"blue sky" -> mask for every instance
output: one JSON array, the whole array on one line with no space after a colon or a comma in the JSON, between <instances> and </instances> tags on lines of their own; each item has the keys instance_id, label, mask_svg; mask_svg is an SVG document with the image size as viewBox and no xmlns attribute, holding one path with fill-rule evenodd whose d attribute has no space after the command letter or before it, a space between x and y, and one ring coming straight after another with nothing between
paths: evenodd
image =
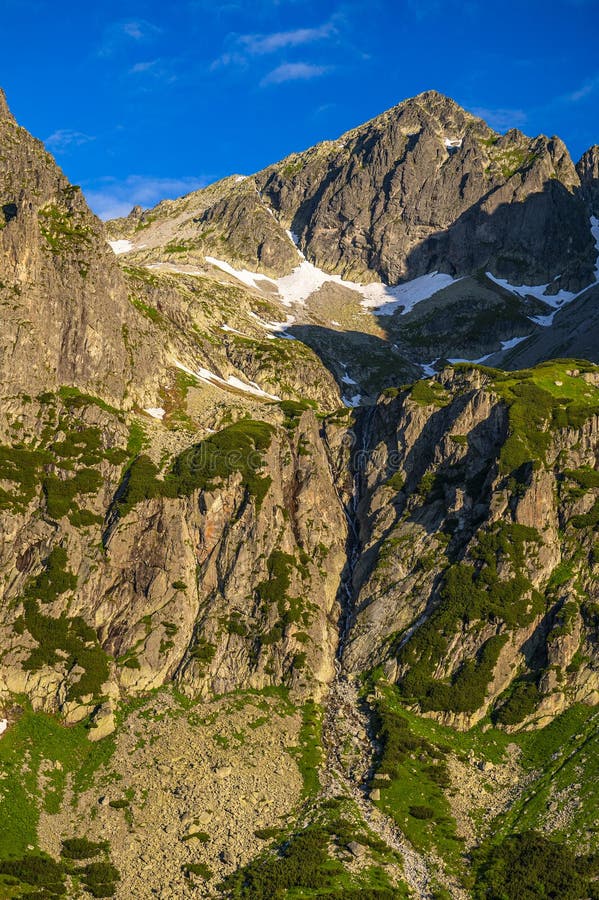
<instances>
[{"instance_id":1,"label":"blue sky","mask_svg":"<svg viewBox=\"0 0 599 900\"><path fill-rule=\"evenodd\" d=\"M177 196L231 173L249 173L325 138L333 138L409 96L430 88L444 92L500 130L515 126L530 134L560 134L576 160L588 146L599 142L599 0L507 0L484 2L477 0L267 0L211 2L207 0L103 0L99 3L34 0L0 0L2 39L0 83L19 122L46 142L71 181L82 185L94 210L104 217L126 213L135 202L147 207L167 196Z\"/></svg>"}]
</instances>

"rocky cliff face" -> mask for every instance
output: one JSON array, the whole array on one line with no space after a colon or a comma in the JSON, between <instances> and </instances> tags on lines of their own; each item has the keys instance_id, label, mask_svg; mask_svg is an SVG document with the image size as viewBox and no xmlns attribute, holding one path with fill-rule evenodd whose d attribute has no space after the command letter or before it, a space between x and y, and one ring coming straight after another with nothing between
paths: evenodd
<instances>
[{"instance_id":1,"label":"rocky cliff face","mask_svg":"<svg viewBox=\"0 0 599 900\"><path fill-rule=\"evenodd\" d=\"M423 711L459 727L469 727L488 712L505 725L542 721L576 701L597 703L596 622L596 555L598 394L596 373L553 363L542 366L526 379L475 372L446 372L437 380L393 398L382 399L369 416L368 439L371 450L362 477L362 492L357 514L361 552L352 580L357 603L344 662L354 672L382 664L388 677L397 682L404 697ZM528 431L533 421L538 433Z\"/></svg>"},{"instance_id":2,"label":"rocky cliff face","mask_svg":"<svg viewBox=\"0 0 599 900\"><path fill-rule=\"evenodd\" d=\"M583 196L589 206L591 214L595 216L599 215L599 146L595 145L584 154L576 167L580 179Z\"/></svg>"},{"instance_id":3,"label":"rocky cliff face","mask_svg":"<svg viewBox=\"0 0 599 900\"><path fill-rule=\"evenodd\" d=\"M121 401L127 380L127 353L120 335L121 323L129 323L132 317L122 275L106 245L102 227L88 209L79 189L70 185L40 142L18 127L3 98L0 110L0 271L3 317L0 382L3 388L17 385L25 392L36 393L52 385L71 383L94 387Z\"/></svg>"}]
</instances>

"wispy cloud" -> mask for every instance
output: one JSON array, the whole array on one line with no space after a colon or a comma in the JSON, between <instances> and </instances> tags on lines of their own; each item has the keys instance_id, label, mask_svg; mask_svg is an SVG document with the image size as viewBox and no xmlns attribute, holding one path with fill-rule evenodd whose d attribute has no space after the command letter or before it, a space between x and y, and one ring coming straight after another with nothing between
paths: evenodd
<instances>
[{"instance_id":1,"label":"wispy cloud","mask_svg":"<svg viewBox=\"0 0 599 900\"><path fill-rule=\"evenodd\" d=\"M261 86L274 85L292 81L305 81L320 77L331 71L332 67L318 65L302 62L286 63L277 67L265 76L261 82Z\"/></svg>"},{"instance_id":2,"label":"wispy cloud","mask_svg":"<svg viewBox=\"0 0 599 900\"><path fill-rule=\"evenodd\" d=\"M45 145L55 152L59 153L67 151L70 147L80 146L95 140L95 137L86 134L75 130L67 129L59 129L47 137L44 141Z\"/></svg>"},{"instance_id":3,"label":"wispy cloud","mask_svg":"<svg viewBox=\"0 0 599 900\"><path fill-rule=\"evenodd\" d=\"M124 47L132 43L146 43L161 34L161 28L144 19L131 20L112 23L106 27L101 44L97 52L100 57L109 57Z\"/></svg>"},{"instance_id":4,"label":"wispy cloud","mask_svg":"<svg viewBox=\"0 0 599 900\"><path fill-rule=\"evenodd\" d=\"M261 55L271 53L285 48L301 46L325 39L335 34L337 30L331 21L315 28L305 28L268 34L241 35L238 41L251 55Z\"/></svg>"},{"instance_id":5,"label":"wispy cloud","mask_svg":"<svg viewBox=\"0 0 599 900\"><path fill-rule=\"evenodd\" d=\"M159 80L162 84L171 84L178 79L178 75L173 71L176 61L174 60L165 60L161 58L137 62L129 68L128 74L134 76L144 76Z\"/></svg>"},{"instance_id":6,"label":"wispy cloud","mask_svg":"<svg viewBox=\"0 0 599 900\"><path fill-rule=\"evenodd\" d=\"M228 41L228 49L212 63L212 69L232 65L245 65L252 58L263 56L292 48L302 47L331 38L337 34L337 29L332 20L316 27L304 28L268 33L230 35Z\"/></svg>"},{"instance_id":7,"label":"wispy cloud","mask_svg":"<svg viewBox=\"0 0 599 900\"><path fill-rule=\"evenodd\" d=\"M577 103L583 100L596 92L599 88L599 75L596 75L588 79L571 92L567 93L560 98L562 102Z\"/></svg>"},{"instance_id":8,"label":"wispy cloud","mask_svg":"<svg viewBox=\"0 0 599 900\"><path fill-rule=\"evenodd\" d=\"M505 108L496 108L476 107L471 109L471 113L483 119L492 127L501 131L519 127L525 125L528 119L527 113L523 109Z\"/></svg>"},{"instance_id":9,"label":"wispy cloud","mask_svg":"<svg viewBox=\"0 0 599 900\"><path fill-rule=\"evenodd\" d=\"M127 215L135 205L150 207L167 198L174 198L206 186L213 179L202 176L186 176L179 178L166 178L137 175L131 175L122 180L109 176L97 180L85 188L85 195L90 206L99 217L105 220Z\"/></svg>"},{"instance_id":10,"label":"wispy cloud","mask_svg":"<svg viewBox=\"0 0 599 900\"><path fill-rule=\"evenodd\" d=\"M142 74L156 68L159 63L159 60L153 60L149 61L138 62L129 69L130 74Z\"/></svg>"}]
</instances>

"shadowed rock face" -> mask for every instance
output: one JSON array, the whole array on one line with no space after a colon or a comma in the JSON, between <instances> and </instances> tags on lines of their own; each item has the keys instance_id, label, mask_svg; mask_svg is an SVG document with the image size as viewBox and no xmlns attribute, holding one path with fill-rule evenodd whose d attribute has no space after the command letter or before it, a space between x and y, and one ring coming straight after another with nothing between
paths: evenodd
<instances>
[{"instance_id":1,"label":"shadowed rock face","mask_svg":"<svg viewBox=\"0 0 599 900\"><path fill-rule=\"evenodd\" d=\"M576 167L580 178L582 193L583 197L589 206L590 211L594 216L599 216L599 145L593 145L582 157Z\"/></svg>"}]
</instances>

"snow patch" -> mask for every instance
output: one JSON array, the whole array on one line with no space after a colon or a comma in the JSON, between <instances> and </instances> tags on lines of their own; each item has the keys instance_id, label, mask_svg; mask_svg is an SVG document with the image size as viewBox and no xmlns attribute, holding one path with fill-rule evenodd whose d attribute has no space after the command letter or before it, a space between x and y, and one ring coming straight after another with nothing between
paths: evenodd
<instances>
[{"instance_id":1,"label":"snow patch","mask_svg":"<svg viewBox=\"0 0 599 900\"><path fill-rule=\"evenodd\" d=\"M156 419L162 420L165 414L165 410L160 407L155 408L149 408L143 409L147 414Z\"/></svg>"},{"instance_id":2,"label":"snow patch","mask_svg":"<svg viewBox=\"0 0 599 900\"><path fill-rule=\"evenodd\" d=\"M469 363L474 364L482 364L492 356L499 351L494 351L482 357L477 359L455 358L448 358L448 362L453 365L460 364L465 364Z\"/></svg>"},{"instance_id":3,"label":"snow patch","mask_svg":"<svg viewBox=\"0 0 599 900\"><path fill-rule=\"evenodd\" d=\"M115 254L118 255L129 252L134 249L133 245L131 241L122 239L123 240L108 241L109 246L110 246Z\"/></svg>"},{"instance_id":4,"label":"snow patch","mask_svg":"<svg viewBox=\"0 0 599 900\"><path fill-rule=\"evenodd\" d=\"M532 335L525 335L520 337L517 337L501 342L501 350L493 351L480 358L474 360L461 358L454 358L447 360L452 364L464 363L483 364L497 354L504 351L511 349Z\"/></svg>"},{"instance_id":5,"label":"snow patch","mask_svg":"<svg viewBox=\"0 0 599 900\"><path fill-rule=\"evenodd\" d=\"M388 286L381 283L363 284L345 280L339 276L329 274L308 261L298 247L299 239L298 235L289 230L287 235L298 251L302 262L288 275L276 280L282 304L289 306L296 304L303 305L310 295L317 291L326 283L332 283L356 292L362 296L362 306L373 311L377 315L392 315L398 307L404 306L404 313L409 311L417 303L432 296L438 291L460 280L441 273L435 272L396 286Z\"/></svg>"},{"instance_id":6,"label":"snow patch","mask_svg":"<svg viewBox=\"0 0 599 900\"><path fill-rule=\"evenodd\" d=\"M249 287L259 289L258 281L264 281L275 284L277 283L267 276L257 273L253 273L245 269L237 270L226 262L210 256L205 256L206 262L231 275Z\"/></svg>"},{"instance_id":7,"label":"snow patch","mask_svg":"<svg viewBox=\"0 0 599 900\"><path fill-rule=\"evenodd\" d=\"M270 332L268 338L274 339L278 337L290 340L297 340L294 336L287 333L287 329L295 323L296 319L294 315L288 315L286 319L285 323L277 322L271 322L263 320L255 312L250 312L249 314L261 327Z\"/></svg>"},{"instance_id":8,"label":"snow patch","mask_svg":"<svg viewBox=\"0 0 599 900\"><path fill-rule=\"evenodd\" d=\"M437 362L439 358L437 358L427 364L423 363L419 364L423 371L423 374L427 377L434 377L437 373L434 367Z\"/></svg>"},{"instance_id":9,"label":"snow patch","mask_svg":"<svg viewBox=\"0 0 599 900\"><path fill-rule=\"evenodd\" d=\"M501 279L493 275L489 272L486 272L486 276L492 281L509 292L523 299L527 296L532 296L540 300L555 309L557 309L565 304L569 303L579 295L577 293L561 290L553 295L546 295L545 292L552 283L548 283L541 285L521 285L517 286L511 285L507 279Z\"/></svg>"},{"instance_id":10,"label":"snow patch","mask_svg":"<svg viewBox=\"0 0 599 900\"><path fill-rule=\"evenodd\" d=\"M356 394L349 398L343 398L343 402L346 408L355 408L360 406L362 399L362 395Z\"/></svg>"},{"instance_id":11,"label":"snow patch","mask_svg":"<svg viewBox=\"0 0 599 900\"><path fill-rule=\"evenodd\" d=\"M526 285L514 286L504 279L500 279L487 272L487 276L490 280L517 296L523 298L528 295L533 296L554 309L552 313L542 316L529 317L531 321L543 327L551 326L557 311L577 298L587 291L593 285L588 285L578 292L572 292L561 289L556 295L546 295L545 293L550 283L542 285ZM597 258L594 272L595 278L595 283L599 283L599 218L592 216L590 220L590 228L597 252Z\"/></svg>"},{"instance_id":12,"label":"snow patch","mask_svg":"<svg viewBox=\"0 0 599 900\"><path fill-rule=\"evenodd\" d=\"M0 722L0 735L1 735L7 730L8 724L8 720L6 719L1 719Z\"/></svg>"},{"instance_id":13,"label":"snow patch","mask_svg":"<svg viewBox=\"0 0 599 900\"><path fill-rule=\"evenodd\" d=\"M446 137L444 139L444 144L449 152L454 152L462 146L463 140L461 139L454 139Z\"/></svg>"},{"instance_id":14,"label":"snow patch","mask_svg":"<svg viewBox=\"0 0 599 900\"><path fill-rule=\"evenodd\" d=\"M341 378L341 382L346 385L358 386L358 382L357 382L353 379L345 372L343 376Z\"/></svg>"},{"instance_id":15,"label":"snow patch","mask_svg":"<svg viewBox=\"0 0 599 900\"><path fill-rule=\"evenodd\" d=\"M418 277L410 281L394 286L388 286L381 283L374 283L360 287L361 292L365 298L362 305L373 310L376 315L392 315L399 307L404 306L403 314L411 311L416 304L431 297L440 291L462 280L462 278L454 278L447 274L435 271Z\"/></svg>"},{"instance_id":16,"label":"snow patch","mask_svg":"<svg viewBox=\"0 0 599 900\"><path fill-rule=\"evenodd\" d=\"M287 235L298 251L302 261L290 274L281 278L276 282L282 301L285 305L303 304L310 295L321 288L325 283L330 282L363 295L362 306L373 311L375 315L392 315L400 306L404 306L404 313L410 311L416 303L429 298L439 291L460 280L442 273L434 272L396 286L390 286L380 283L363 284L345 280L339 276L329 274L306 260L304 255L299 248L299 238L297 234L289 230Z\"/></svg>"},{"instance_id":17,"label":"snow patch","mask_svg":"<svg viewBox=\"0 0 599 900\"><path fill-rule=\"evenodd\" d=\"M175 361L175 365L181 370L206 383L219 386L226 388L232 388L266 399L279 401L280 397L268 393L261 389L256 383L251 381L245 382L235 376L229 376L226 380L212 372L200 366L195 372L179 362Z\"/></svg>"},{"instance_id":18,"label":"snow patch","mask_svg":"<svg viewBox=\"0 0 599 900\"><path fill-rule=\"evenodd\" d=\"M529 335L523 335L525 336L517 337L513 338L506 341L501 341L501 350L505 351L513 348L531 336Z\"/></svg>"}]
</instances>

